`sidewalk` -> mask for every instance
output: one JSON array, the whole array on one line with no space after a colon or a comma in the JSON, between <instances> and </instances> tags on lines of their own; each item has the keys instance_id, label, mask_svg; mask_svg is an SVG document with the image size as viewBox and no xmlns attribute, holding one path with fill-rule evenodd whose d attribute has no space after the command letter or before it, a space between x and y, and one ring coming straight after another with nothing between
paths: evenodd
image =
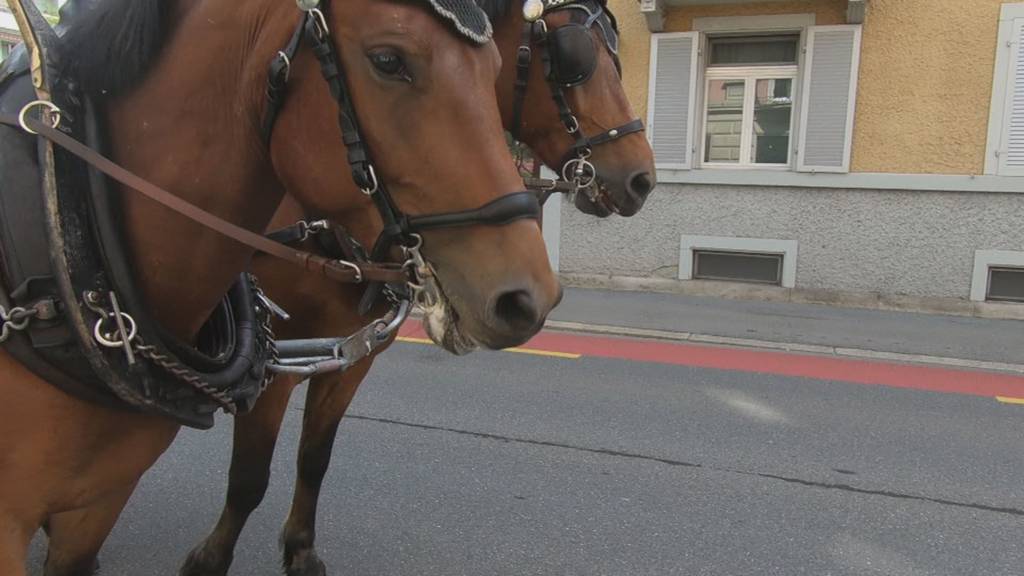
<instances>
[{"instance_id":1,"label":"sidewalk","mask_svg":"<svg viewBox=\"0 0 1024 576\"><path fill-rule=\"evenodd\" d=\"M1004 320L832 307L823 305L718 299L711 297L567 288L562 303L551 313L547 326L551 329L652 337L703 343L779 349L823 354L1024 372L1024 321Z\"/></svg>"}]
</instances>

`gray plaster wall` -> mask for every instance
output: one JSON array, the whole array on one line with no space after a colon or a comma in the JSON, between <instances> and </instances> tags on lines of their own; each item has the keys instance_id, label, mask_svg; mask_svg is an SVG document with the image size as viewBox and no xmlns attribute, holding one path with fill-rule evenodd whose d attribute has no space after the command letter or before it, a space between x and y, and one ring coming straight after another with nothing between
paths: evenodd
<instances>
[{"instance_id":1,"label":"gray plaster wall","mask_svg":"<svg viewBox=\"0 0 1024 576\"><path fill-rule=\"evenodd\" d=\"M796 288L932 297L969 298L975 249L1024 250L1024 194L996 194L759 187L667 185L659 185L642 211L632 218L595 219L578 213L570 204L563 204L562 216L560 272L640 277L677 278L681 234L798 240L799 248Z\"/></svg>"}]
</instances>

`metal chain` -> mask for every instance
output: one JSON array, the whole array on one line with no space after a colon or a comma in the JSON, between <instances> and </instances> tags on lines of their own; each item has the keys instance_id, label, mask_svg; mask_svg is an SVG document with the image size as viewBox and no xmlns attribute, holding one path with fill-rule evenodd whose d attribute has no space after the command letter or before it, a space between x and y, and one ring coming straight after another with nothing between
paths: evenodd
<instances>
[{"instance_id":1,"label":"metal chain","mask_svg":"<svg viewBox=\"0 0 1024 576\"><path fill-rule=\"evenodd\" d=\"M39 315L40 311L36 308L28 309L20 307L15 307L8 310L0 306L0 320L2 320L2 328L0 328L0 343L6 342L10 335L11 331L21 331L26 329L33 318Z\"/></svg>"},{"instance_id":2,"label":"metal chain","mask_svg":"<svg viewBox=\"0 0 1024 576\"><path fill-rule=\"evenodd\" d=\"M141 337L136 336L134 349L138 355L149 360L186 384L220 404L225 411L233 415L237 415L237 406L231 398L221 391L211 386L198 374L178 361L157 351L156 347L145 344Z\"/></svg>"},{"instance_id":3,"label":"metal chain","mask_svg":"<svg viewBox=\"0 0 1024 576\"><path fill-rule=\"evenodd\" d=\"M122 341L121 346L150 361L181 381L215 401L227 412L233 415L237 414L237 405L228 395L210 385L196 372L176 359L160 352L155 346L146 344L141 336L133 332L127 339L127 344ZM101 324L115 315L100 304L100 293L90 291L85 293L83 299L87 307L101 317L97 326L97 334ZM122 317L128 316L122 313Z\"/></svg>"}]
</instances>

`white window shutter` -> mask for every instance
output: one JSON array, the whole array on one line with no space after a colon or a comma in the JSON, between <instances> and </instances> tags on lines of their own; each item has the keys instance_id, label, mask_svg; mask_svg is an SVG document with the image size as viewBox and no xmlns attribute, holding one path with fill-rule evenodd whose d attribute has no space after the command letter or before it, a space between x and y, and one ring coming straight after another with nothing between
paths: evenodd
<instances>
[{"instance_id":1,"label":"white window shutter","mask_svg":"<svg viewBox=\"0 0 1024 576\"><path fill-rule=\"evenodd\" d=\"M841 25L837 26L816 26L808 28L803 83L797 170L805 172L849 172L861 39L861 25Z\"/></svg>"},{"instance_id":2,"label":"white window shutter","mask_svg":"<svg viewBox=\"0 0 1024 576\"><path fill-rule=\"evenodd\" d=\"M1006 87L1007 91L1004 115L1005 129L1000 147L999 166L999 174L1007 176L1024 176L1024 18L1012 19L1012 31L1010 45L1011 54Z\"/></svg>"},{"instance_id":3,"label":"white window shutter","mask_svg":"<svg viewBox=\"0 0 1024 576\"><path fill-rule=\"evenodd\" d=\"M655 155L656 167L662 169L690 169L693 164L693 143L695 128L696 88L699 69L698 60L700 32L652 34L647 131Z\"/></svg>"}]
</instances>

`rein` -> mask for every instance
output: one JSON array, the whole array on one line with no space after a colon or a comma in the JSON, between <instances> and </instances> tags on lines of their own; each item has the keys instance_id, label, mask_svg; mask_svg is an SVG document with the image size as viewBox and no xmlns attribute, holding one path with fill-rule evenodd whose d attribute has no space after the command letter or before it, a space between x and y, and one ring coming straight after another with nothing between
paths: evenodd
<instances>
[{"instance_id":1,"label":"rein","mask_svg":"<svg viewBox=\"0 0 1024 576\"><path fill-rule=\"evenodd\" d=\"M358 283L366 280L388 282L404 282L408 278L402 267L394 264L363 264L357 268L305 251L297 250L240 227L206 211L141 178L49 124L23 114L19 117L0 115L0 124L21 128L48 139L120 183L209 229L213 230L242 244L341 283Z\"/></svg>"},{"instance_id":2,"label":"rein","mask_svg":"<svg viewBox=\"0 0 1024 576\"><path fill-rule=\"evenodd\" d=\"M276 118L284 104L291 62L305 39L309 43L320 65L322 74L339 108L339 122L353 181L376 205L385 225L373 249L374 258L384 258L393 246L400 245L408 252L417 252L422 244L420 233L433 229L484 225L503 225L516 220L539 217L541 207L533 193L524 191L507 194L476 209L435 214L408 216L398 208L383 182L379 180L359 126L343 69L329 31L325 14L329 0L308 0L299 4L304 16L289 43L271 63L268 81L268 106L263 126L264 138L269 141ZM19 116L0 115L0 123L16 127L48 139L115 180L195 222L249 247L341 283L420 284L422 270L410 265L422 258L415 254L402 263L351 262L326 258L313 253L295 249L231 223L208 212L143 179L59 130L60 112L51 102L36 101L27 106ZM50 124L31 117L29 113L33 107L43 107Z\"/></svg>"}]
</instances>

